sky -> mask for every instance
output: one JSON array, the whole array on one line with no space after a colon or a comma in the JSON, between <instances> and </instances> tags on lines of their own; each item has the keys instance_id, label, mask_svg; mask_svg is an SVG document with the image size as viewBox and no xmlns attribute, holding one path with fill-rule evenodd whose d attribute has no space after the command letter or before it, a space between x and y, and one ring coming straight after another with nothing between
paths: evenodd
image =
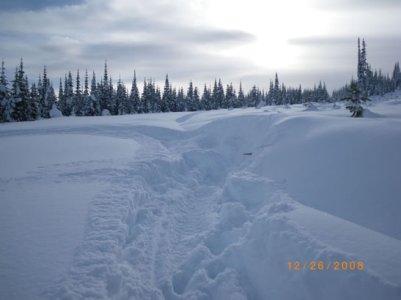
<instances>
[{"instance_id":1,"label":"sky","mask_svg":"<svg viewBox=\"0 0 401 300\"><path fill-rule=\"evenodd\" d=\"M152 78L162 87L166 73L174 86L187 88L190 80L201 89L204 84L212 85L215 79L222 79L223 84L233 83L237 88L241 81L246 90L255 85L265 90L276 73L287 86L311 87L320 80L325 82L329 90L341 87L356 74L357 37L366 39L368 60L372 67L391 73L395 62L401 60L401 0L253 0L98 0L0 0L0 59L4 60L10 79L22 56L24 60L25 69L31 82L36 80L46 64L48 74L57 89L59 79L69 71L75 72L95 71L98 79L102 78L105 59L108 65L109 72L115 82L120 78L129 85L135 71L140 82L145 78Z\"/></svg>"}]
</instances>

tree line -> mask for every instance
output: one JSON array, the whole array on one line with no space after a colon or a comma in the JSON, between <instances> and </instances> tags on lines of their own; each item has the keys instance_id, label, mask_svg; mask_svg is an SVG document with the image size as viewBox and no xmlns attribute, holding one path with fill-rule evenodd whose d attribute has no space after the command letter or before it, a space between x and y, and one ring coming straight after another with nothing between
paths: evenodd
<instances>
[{"instance_id":1,"label":"tree line","mask_svg":"<svg viewBox=\"0 0 401 300\"><path fill-rule=\"evenodd\" d=\"M259 107L267 105L286 105L313 102L327 102L339 100L345 96L350 85L349 83L329 96L325 83L321 82L312 89L304 89L300 86L295 88L287 87L284 83L280 83L277 73L270 82L268 92L253 86L246 94L240 83L238 91L230 83L224 87L221 79L214 81L213 87L204 85L202 93L190 81L187 89L173 87L167 74L162 91L152 79L144 80L142 91L139 90L135 71L130 89L119 79L115 86L109 74L107 62L105 62L103 76L99 82L94 71L90 77L86 70L83 76L83 81L79 70L73 76L70 70L60 82L57 97L52 84L47 75L46 66L36 82L30 85L24 70L23 58L16 69L14 78L10 84L6 76L4 60L1 65L0 82L0 122L25 121L52 117L60 113L64 116L89 116L112 115L209 110L238 108L245 107ZM366 44L362 39L362 47L358 38L358 49L357 80L359 88L366 96L373 95L381 95L401 87L401 74L399 64L395 64L392 76L382 74L380 70L372 71L371 66L367 63Z\"/></svg>"},{"instance_id":2,"label":"tree line","mask_svg":"<svg viewBox=\"0 0 401 300\"><path fill-rule=\"evenodd\" d=\"M367 48L365 40L362 38L362 44L359 37L358 40L358 48L357 71L357 79L352 78L351 81L341 88L337 90L333 91L332 98L333 101L337 101L342 99L347 96L352 89L353 91L353 86L359 90L363 97L376 96L374 95L380 96L393 91L401 87L401 75L399 62L395 63L392 74L383 74L381 70L373 69L367 59Z\"/></svg>"}]
</instances>

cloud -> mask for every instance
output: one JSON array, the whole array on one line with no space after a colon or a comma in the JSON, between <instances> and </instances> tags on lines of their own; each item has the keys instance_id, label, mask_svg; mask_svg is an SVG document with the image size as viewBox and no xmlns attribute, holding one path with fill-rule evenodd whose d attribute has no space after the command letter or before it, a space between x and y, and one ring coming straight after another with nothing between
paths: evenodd
<instances>
[{"instance_id":1,"label":"cloud","mask_svg":"<svg viewBox=\"0 0 401 300\"><path fill-rule=\"evenodd\" d=\"M36 74L28 73L31 80L37 78L37 73L41 72L43 65L47 66L49 75L56 83L59 76L63 77L67 70L86 69L102 72L104 59L108 59L111 70L121 75L122 79L131 79L135 67L143 76L163 78L168 72L180 80L188 81L190 79L205 80L229 74L238 74L239 69L247 69L246 62L239 63L232 59L224 58L212 51L216 47L227 49L255 41L255 37L247 32L231 29L221 29L205 24L189 21L194 17L186 1L177 0L169 2L160 0L136 1L114 0L116 1L88 0L79 5L56 7L34 11L14 11L2 12L0 18L0 38L6 42L0 44L0 51L8 66L18 63L20 57L24 57L26 66L36 70Z\"/></svg>"},{"instance_id":2,"label":"cloud","mask_svg":"<svg viewBox=\"0 0 401 300\"><path fill-rule=\"evenodd\" d=\"M358 10L369 9L376 9L385 8L383 9L392 8L401 8L401 2L398 0L340 0L327 0L323 1L319 0L316 0L314 4L319 8L331 10L343 10L354 9Z\"/></svg>"},{"instance_id":3,"label":"cloud","mask_svg":"<svg viewBox=\"0 0 401 300\"><path fill-rule=\"evenodd\" d=\"M302 37L290 39L288 41L290 44L302 46L320 46L324 45L328 46L350 44L355 44L358 38L346 36L337 37L319 36L312 37L314 36L309 36L307 37Z\"/></svg>"},{"instance_id":4,"label":"cloud","mask_svg":"<svg viewBox=\"0 0 401 300\"><path fill-rule=\"evenodd\" d=\"M40 0L36 1L28 0L3 0L1 3L1 9L4 11L20 11L27 10L32 11L44 9L50 7L60 7L68 5L74 5L81 4L84 0Z\"/></svg>"}]
</instances>

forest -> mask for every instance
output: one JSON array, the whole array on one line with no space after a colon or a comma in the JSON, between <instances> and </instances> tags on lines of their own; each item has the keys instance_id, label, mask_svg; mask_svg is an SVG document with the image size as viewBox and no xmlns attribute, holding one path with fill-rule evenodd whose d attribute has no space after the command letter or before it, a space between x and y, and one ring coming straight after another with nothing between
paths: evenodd
<instances>
[{"instance_id":1,"label":"forest","mask_svg":"<svg viewBox=\"0 0 401 300\"><path fill-rule=\"evenodd\" d=\"M4 60L2 61L0 77L0 122L30 121L58 116L91 116L137 114L148 113L193 111L204 110L229 109L245 107L259 107L269 105L286 105L315 102L335 102L345 98L354 79L329 95L325 83L321 81L311 89L304 89L300 86L296 87L289 87L280 82L277 72L274 79L270 81L268 90L264 90L254 86L248 91L244 91L240 83L238 90L230 83L225 86L220 78L215 80L213 86L204 85L202 91L191 82L186 89L173 87L167 74L163 90L151 79L144 79L142 92L138 87L136 73L134 72L131 88L127 87L120 79L115 85L109 74L107 60L104 65L104 72L100 82L93 71L90 77L87 70L81 75L79 69L74 76L70 70L60 79L57 96L53 83L49 80L45 66L37 82L30 82L24 70L24 63L22 57L13 79L8 81ZM364 96L383 95L401 87L401 75L399 63L395 64L392 74L384 74L380 70L373 70L367 60L366 41L358 39L357 84Z\"/></svg>"}]
</instances>

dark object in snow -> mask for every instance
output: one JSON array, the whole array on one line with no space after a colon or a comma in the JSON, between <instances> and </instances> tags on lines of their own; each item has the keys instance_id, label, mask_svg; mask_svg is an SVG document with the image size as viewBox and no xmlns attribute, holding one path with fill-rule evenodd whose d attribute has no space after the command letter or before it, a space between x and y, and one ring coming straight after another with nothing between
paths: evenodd
<instances>
[{"instance_id":1,"label":"dark object in snow","mask_svg":"<svg viewBox=\"0 0 401 300\"><path fill-rule=\"evenodd\" d=\"M249 156L253 154L250 152L246 152L248 153L243 153L243 155L246 155Z\"/></svg>"}]
</instances>

